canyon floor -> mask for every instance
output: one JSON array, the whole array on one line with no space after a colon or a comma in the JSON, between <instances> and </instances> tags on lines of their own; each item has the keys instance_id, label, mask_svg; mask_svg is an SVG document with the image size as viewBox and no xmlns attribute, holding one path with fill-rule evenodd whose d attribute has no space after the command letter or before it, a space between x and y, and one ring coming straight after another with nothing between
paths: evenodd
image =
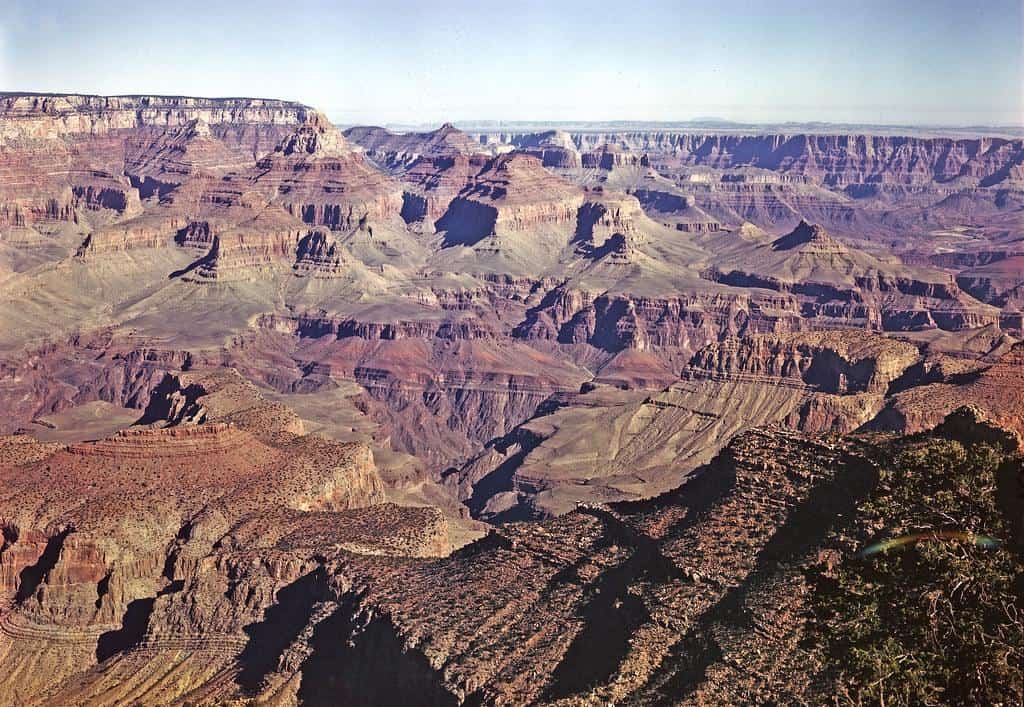
<instances>
[{"instance_id":1,"label":"canyon floor","mask_svg":"<svg viewBox=\"0 0 1024 707\"><path fill-rule=\"evenodd\" d=\"M586 125L576 129L460 130L449 124L424 133L335 126L311 106L266 99L0 94L0 704L233 704L314 705L1013 703L1024 695L1024 553L1024 143L1019 136L942 131L910 134ZM895 536L944 531L997 539L999 545L926 543L871 559L859 550Z\"/></svg>"}]
</instances>

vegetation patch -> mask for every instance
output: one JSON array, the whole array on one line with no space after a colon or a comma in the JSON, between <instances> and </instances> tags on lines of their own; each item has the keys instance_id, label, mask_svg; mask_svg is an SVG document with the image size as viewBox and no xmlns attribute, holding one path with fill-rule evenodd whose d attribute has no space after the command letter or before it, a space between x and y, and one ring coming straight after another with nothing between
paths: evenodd
<instances>
[{"instance_id":1,"label":"vegetation patch","mask_svg":"<svg viewBox=\"0 0 1024 707\"><path fill-rule=\"evenodd\" d=\"M812 569L810 579L813 586L811 643L827 651L828 680L839 704L933 705L948 704L1024 705L1024 565L1021 560L1021 537L1015 537L1014 498L1020 497L1021 456L994 441L955 440L936 435L906 439L882 446L878 458L880 477L874 492L860 505L856 518L833 536L831 545L842 553ZM872 553L862 552L874 544L915 535L914 541Z\"/></svg>"}]
</instances>

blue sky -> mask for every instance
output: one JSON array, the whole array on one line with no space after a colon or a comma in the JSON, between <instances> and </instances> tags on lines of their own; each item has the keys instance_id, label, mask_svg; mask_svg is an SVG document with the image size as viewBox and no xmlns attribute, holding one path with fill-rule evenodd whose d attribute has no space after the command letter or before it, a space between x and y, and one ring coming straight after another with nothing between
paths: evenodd
<instances>
[{"instance_id":1,"label":"blue sky","mask_svg":"<svg viewBox=\"0 0 1024 707\"><path fill-rule=\"evenodd\" d=\"M485 119L532 120L680 120L704 115L751 121L807 120L932 124L1024 124L1024 0L820 0L816 2L720 0L541 2L512 0L409 2L362 0L355 2L175 0L171 2L4 0L0 18L0 90L265 96L299 100L320 108L337 122L374 123Z\"/></svg>"}]
</instances>

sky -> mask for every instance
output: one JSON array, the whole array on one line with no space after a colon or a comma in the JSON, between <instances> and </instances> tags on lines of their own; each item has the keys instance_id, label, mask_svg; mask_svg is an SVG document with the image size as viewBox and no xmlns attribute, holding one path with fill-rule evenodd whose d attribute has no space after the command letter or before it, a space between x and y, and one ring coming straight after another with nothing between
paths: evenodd
<instances>
[{"instance_id":1,"label":"sky","mask_svg":"<svg viewBox=\"0 0 1024 707\"><path fill-rule=\"evenodd\" d=\"M146 3L115 0L0 0L0 91L271 97L295 100L315 106L339 123L432 123L483 120L569 121L576 120L683 120L711 116L747 122L812 121L931 125L1024 125L1024 0L737 0L435 1L179 0Z\"/></svg>"}]
</instances>

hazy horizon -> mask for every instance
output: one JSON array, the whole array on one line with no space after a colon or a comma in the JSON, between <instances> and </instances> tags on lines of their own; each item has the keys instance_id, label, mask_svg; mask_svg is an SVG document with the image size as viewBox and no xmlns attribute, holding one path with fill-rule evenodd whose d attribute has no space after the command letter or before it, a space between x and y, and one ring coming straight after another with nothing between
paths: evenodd
<instances>
[{"instance_id":1,"label":"hazy horizon","mask_svg":"<svg viewBox=\"0 0 1024 707\"><path fill-rule=\"evenodd\" d=\"M686 122L709 116L740 123L819 123L938 127L1024 126L1024 13L1021 0L996 0L978 8L950 0L860 3L736 2L728 10L690 2L591 3L513 3L505 14L481 14L473 4L459 0L423 5L382 1L373 5L295 1L286 7L261 1L212 5L185 0L171 7L145 7L119 2L52 2L41 8L16 0L0 21L0 91L264 97L298 101L316 107L340 124L422 125L456 123Z\"/></svg>"}]
</instances>

